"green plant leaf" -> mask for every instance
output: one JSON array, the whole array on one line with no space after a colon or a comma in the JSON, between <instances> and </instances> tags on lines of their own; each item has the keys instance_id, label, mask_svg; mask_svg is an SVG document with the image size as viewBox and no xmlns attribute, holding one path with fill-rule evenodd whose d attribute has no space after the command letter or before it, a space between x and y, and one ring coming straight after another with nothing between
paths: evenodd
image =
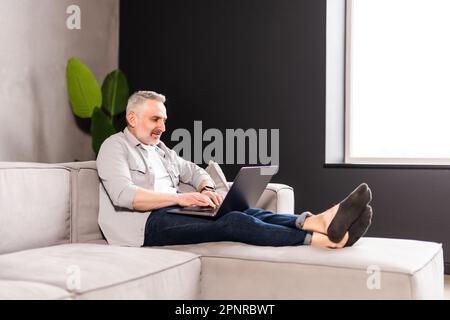
<instances>
[{"instance_id":1,"label":"green plant leaf","mask_svg":"<svg viewBox=\"0 0 450 320\"><path fill-rule=\"evenodd\" d=\"M95 107L100 107L102 104L102 94L98 84L94 76L89 68L79 60L75 58L71 58L68 62L66 70L67 87L69 96L69 98L73 113L80 118L89 118L91 117Z\"/></svg>"},{"instance_id":2,"label":"green plant leaf","mask_svg":"<svg viewBox=\"0 0 450 320\"><path fill-rule=\"evenodd\" d=\"M113 117L125 111L127 103L129 92L128 82L126 77L124 73L120 70L116 70L108 74L103 83L102 88L103 102L103 106Z\"/></svg>"},{"instance_id":3,"label":"green plant leaf","mask_svg":"<svg viewBox=\"0 0 450 320\"><path fill-rule=\"evenodd\" d=\"M101 144L110 136L116 132L111 122L111 119L99 108L95 108L92 115L91 126L92 143L92 147L96 155L97 155L100 149Z\"/></svg>"}]
</instances>

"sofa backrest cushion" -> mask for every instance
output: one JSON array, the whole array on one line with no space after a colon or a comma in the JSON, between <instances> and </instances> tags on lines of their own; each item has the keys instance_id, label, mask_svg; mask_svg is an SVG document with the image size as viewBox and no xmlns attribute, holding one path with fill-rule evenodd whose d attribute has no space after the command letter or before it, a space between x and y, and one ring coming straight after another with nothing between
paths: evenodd
<instances>
[{"instance_id":1,"label":"sofa backrest cushion","mask_svg":"<svg viewBox=\"0 0 450 320\"><path fill-rule=\"evenodd\" d=\"M1 162L0 167L0 254L15 251L66 243L70 243L70 227L71 193L70 183L71 177L70 170L60 165L29 163L15 163Z\"/></svg>"},{"instance_id":2,"label":"sofa backrest cushion","mask_svg":"<svg viewBox=\"0 0 450 320\"><path fill-rule=\"evenodd\" d=\"M106 243L102 234L98 223L99 201L99 185L100 181L97 172L95 161L86 161L84 162L74 162L60 164L71 170L71 189L72 197L71 220L71 242L78 243Z\"/></svg>"}]
</instances>

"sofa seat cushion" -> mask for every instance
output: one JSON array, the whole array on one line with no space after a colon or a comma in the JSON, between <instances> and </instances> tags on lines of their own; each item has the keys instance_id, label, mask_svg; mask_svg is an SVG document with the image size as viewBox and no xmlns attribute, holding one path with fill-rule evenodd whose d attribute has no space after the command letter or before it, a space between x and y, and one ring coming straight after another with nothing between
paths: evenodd
<instances>
[{"instance_id":1,"label":"sofa seat cushion","mask_svg":"<svg viewBox=\"0 0 450 320\"><path fill-rule=\"evenodd\" d=\"M25 281L0 280L0 300L50 300L71 299L71 294L67 291L60 288L45 284Z\"/></svg>"},{"instance_id":2,"label":"sofa seat cushion","mask_svg":"<svg viewBox=\"0 0 450 320\"><path fill-rule=\"evenodd\" d=\"M368 299L439 299L443 297L443 261L441 244L421 241L373 238L362 238L352 247L336 250L319 248L310 246L292 247L262 247L233 242L220 242L181 246L166 246L163 248L192 252L202 256L202 298L209 299Z\"/></svg>"},{"instance_id":3,"label":"sofa seat cushion","mask_svg":"<svg viewBox=\"0 0 450 320\"><path fill-rule=\"evenodd\" d=\"M191 253L160 249L120 247L107 245L85 244L67 244L23 251L8 254L0 255L0 279L35 282L54 286L71 292L74 298L79 299L194 299L198 297L200 277L200 261L197 255Z\"/></svg>"}]
</instances>

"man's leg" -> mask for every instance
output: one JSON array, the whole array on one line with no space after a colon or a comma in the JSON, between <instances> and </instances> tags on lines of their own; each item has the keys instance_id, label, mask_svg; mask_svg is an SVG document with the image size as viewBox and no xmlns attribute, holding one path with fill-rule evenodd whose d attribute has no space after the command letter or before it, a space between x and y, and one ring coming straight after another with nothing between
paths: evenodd
<instances>
[{"instance_id":1,"label":"man's leg","mask_svg":"<svg viewBox=\"0 0 450 320\"><path fill-rule=\"evenodd\" d=\"M264 222L277 225L280 225L292 228L300 229L308 231L319 232L325 234L327 233L327 229L337 212L339 205L336 205L319 214L313 214L309 212L305 212L299 215L289 214L280 214L257 208L250 208L244 211L245 213L254 217Z\"/></svg>"},{"instance_id":2,"label":"man's leg","mask_svg":"<svg viewBox=\"0 0 450 320\"><path fill-rule=\"evenodd\" d=\"M222 241L233 241L262 246L295 246L307 244L311 242L312 234L306 231L273 224L266 223L243 212L235 211L228 213L216 220L200 217L172 214L167 213L161 209L151 213L147 221L146 229L145 246L155 246L187 244Z\"/></svg>"},{"instance_id":3,"label":"man's leg","mask_svg":"<svg viewBox=\"0 0 450 320\"><path fill-rule=\"evenodd\" d=\"M156 245L185 244L218 241L235 241L258 245L283 246L309 244L322 247L335 248L341 248L345 246L349 238L349 230L352 234L352 245L365 231L370 224L371 212L367 216L368 222L354 224L353 233L351 228L345 229L338 241L330 239L327 233L331 224L335 221L335 217L346 220L349 215L341 208L346 207L352 209L353 203L360 203L361 199L354 199L354 192L339 204L318 215L311 215L305 212L299 216L291 215L281 215L260 209L250 209L245 212L231 212L217 220L187 216L165 214L164 210L169 210L165 208L152 212L147 223L145 245L155 246Z\"/></svg>"},{"instance_id":4,"label":"man's leg","mask_svg":"<svg viewBox=\"0 0 450 320\"><path fill-rule=\"evenodd\" d=\"M279 225L311 232L312 236L310 241L310 245L329 248L341 248L345 246L349 238L348 232L340 242L336 243L331 241L326 234L326 231L328 226L337 212L338 205L335 206L320 214L314 215L308 212L305 212L299 215L287 214L277 214L266 210L255 208L251 208L244 211L245 213L254 217L264 222L272 224Z\"/></svg>"},{"instance_id":5,"label":"man's leg","mask_svg":"<svg viewBox=\"0 0 450 320\"><path fill-rule=\"evenodd\" d=\"M371 199L370 193L366 184L362 184L352 192L342 201L338 204L319 214L314 215L309 212L305 212L299 215L285 214L276 214L267 210L256 208L250 208L244 211L245 213L254 217L264 222L294 228L298 228L309 231L318 232L323 234L327 234L330 226L339 211L343 212L342 213L339 218L351 216L352 222L356 219L365 208L368 203Z\"/></svg>"},{"instance_id":6,"label":"man's leg","mask_svg":"<svg viewBox=\"0 0 450 320\"><path fill-rule=\"evenodd\" d=\"M303 229L301 228L306 218L313 215L309 212L305 212L299 215L274 213L270 211L262 209L256 208L251 208L244 210L245 213L254 217L264 222L272 224L284 226L296 229Z\"/></svg>"},{"instance_id":7,"label":"man's leg","mask_svg":"<svg viewBox=\"0 0 450 320\"><path fill-rule=\"evenodd\" d=\"M305 212L298 216L286 214L275 214L269 211L255 208L245 210L246 213L265 222L309 231L313 233L311 244L315 245L335 248L339 248L343 245L351 245L361 236L366 232L371 220L372 212L368 205L371 199L371 194L370 190L366 184L361 184L342 201L336 205L322 213L315 215ZM351 241L347 241L350 237Z\"/></svg>"},{"instance_id":8,"label":"man's leg","mask_svg":"<svg viewBox=\"0 0 450 320\"><path fill-rule=\"evenodd\" d=\"M245 213L254 217L264 222L272 224L284 226L292 228L301 229L309 231L318 232L325 234L327 233L327 229L337 212L339 205L336 205L319 214L313 214L309 212L305 212L299 215L287 214L280 214L257 208L250 208L244 211Z\"/></svg>"}]
</instances>

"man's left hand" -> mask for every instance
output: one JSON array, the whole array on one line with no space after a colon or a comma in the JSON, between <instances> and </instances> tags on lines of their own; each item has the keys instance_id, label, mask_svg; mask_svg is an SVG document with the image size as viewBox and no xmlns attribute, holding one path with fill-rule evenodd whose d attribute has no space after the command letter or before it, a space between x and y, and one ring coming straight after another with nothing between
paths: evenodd
<instances>
[{"instance_id":1,"label":"man's left hand","mask_svg":"<svg viewBox=\"0 0 450 320\"><path fill-rule=\"evenodd\" d=\"M225 197L217 193L212 191L204 190L201 194L208 196L213 202L216 206L219 206L223 202L224 198Z\"/></svg>"}]
</instances>

